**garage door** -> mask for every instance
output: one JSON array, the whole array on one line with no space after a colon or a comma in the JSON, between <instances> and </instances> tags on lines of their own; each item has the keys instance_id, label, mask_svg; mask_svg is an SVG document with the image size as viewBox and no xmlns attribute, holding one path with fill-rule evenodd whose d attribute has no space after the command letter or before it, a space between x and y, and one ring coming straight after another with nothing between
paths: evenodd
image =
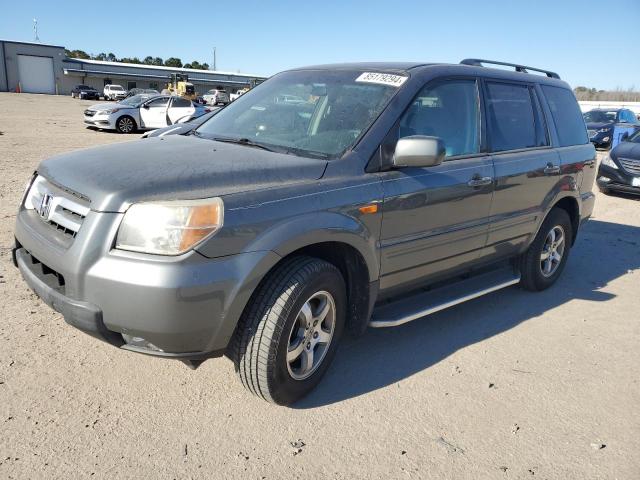
<instances>
[{"instance_id":1,"label":"garage door","mask_svg":"<svg viewBox=\"0 0 640 480\"><path fill-rule=\"evenodd\" d=\"M44 57L25 55L17 55L18 63L19 80L21 85L22 92L33 93L40 93L55 94L55 84L53 62L52 57Z\"/></svg>"}]
</instances>

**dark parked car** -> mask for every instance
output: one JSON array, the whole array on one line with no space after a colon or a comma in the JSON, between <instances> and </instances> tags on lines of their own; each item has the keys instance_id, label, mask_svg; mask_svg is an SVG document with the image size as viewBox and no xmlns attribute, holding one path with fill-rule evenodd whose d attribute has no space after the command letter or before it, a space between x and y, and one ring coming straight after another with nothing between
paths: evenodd
<instances>
[{"instance_id":1,"label":"dark parked car","mask_svg":"<svg viewBox=\"0 0 640 480\"><path fill-rule=\"evenodd\" d=\"M620 141L623 134L632 134L640 124L633 111L624 109L595 109L583 114L587 127L590 140L596 147L605 149L615 147Z\"/></svg>"},{"instance_id":2,"label":"dark parked car","mask_svg":"<svg viewBox=\"0 0 640 480\"><path fill-rule=\"evenodd\" d=\"M365 63L307 67L277 74L231 103L188 135L175 135L85 149L47 159L39 165L24 195L17 214L13 258L27 284L70 324L120 349L181 360L194 368L207 358L228 355L244 386L264 400L289 405L316 386L334 358L343 330L358 335L370 327L394 327L516 283L531 291L545 290L561 276L582 223L590 217L594 204L595 155L573 92L555 73L516 64L513 71L485 67L488 61L466 60L458 65L414 63ZM280 102L285 95L294 95L303 101Z\"/></svg>"},{"instance_id":3,"label":"dark parked car","mask_svg":"<svg viewBox=\"0 0 640 480\"><path fill-rule=\"evenodd\" d=\"M71 94L72 98L88 99L93 100L98 100L100 97L100 92L94 88L90 86L86 85L78 85L71 90Z\"/></svg>"},{"instance_id":4,"label":"dark parked car","mask_svg":"<svg viewBox=\"0 0 640 480\"><path fill-rule=\"evenodd\" d=\"M622 142L607 155L603 159L599 167L597 182L598 186L602 192L617 191L640 195L640 130L633 135L624 138Z\"/></svg>"}]
</instances>

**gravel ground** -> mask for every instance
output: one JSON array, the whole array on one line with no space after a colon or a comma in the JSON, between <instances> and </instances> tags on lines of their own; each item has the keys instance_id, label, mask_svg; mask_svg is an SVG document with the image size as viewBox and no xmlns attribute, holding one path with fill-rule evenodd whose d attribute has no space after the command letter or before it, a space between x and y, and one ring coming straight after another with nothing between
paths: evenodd
<instances>
[{"instance_id":1,"label":"gravel ground","mask_svg":"<svg viewBox=\"0 0 640 480\"><path fill-rule=\"evenodd\" d=\"M30 292L9 260L15 212L26 180L42 158L58 153L110 142L133 141L138 137L86 130L80 116L88 102L63 97L0 93L0 478L224 478L265 479L288 478L640 479L640 199L598 195L594 219L582 230L562 279L552 288L536 295L513 287L395 329L369 330L361 339L346 339L321 387L293 408L274 407L244 392L228 359L211 360L194 372L180 363L117 350L75 330Z\"/></svg>"}]
</instances>

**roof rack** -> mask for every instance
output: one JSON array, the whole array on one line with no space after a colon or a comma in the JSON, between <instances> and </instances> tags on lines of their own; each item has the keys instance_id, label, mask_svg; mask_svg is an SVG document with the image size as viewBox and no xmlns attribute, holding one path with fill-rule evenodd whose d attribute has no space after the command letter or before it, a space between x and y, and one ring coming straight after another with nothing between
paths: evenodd
<instances>
[{"instance_id":1,"label":"roof rack","mask_svg":"<svg viewBox=\"0 0 640 480\"><path fill-rule=\"evenodd\" d=\"M460 64L475 66L482 66L485 64L497 65L514 67L516 72L529 73L528 70L544 73L548 77L553 78L560 79L560 76L554 72L532 67L522 65L496 61L481 59L475 59L471 58L469 59L465 59L460 62Z\"/></svg>"}]
</instances>

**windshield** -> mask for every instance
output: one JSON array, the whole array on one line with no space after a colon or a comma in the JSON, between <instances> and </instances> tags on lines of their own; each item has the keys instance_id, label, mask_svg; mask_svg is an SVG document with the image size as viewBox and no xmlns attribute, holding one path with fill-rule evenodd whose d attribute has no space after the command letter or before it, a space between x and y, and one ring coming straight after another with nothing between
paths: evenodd
<instances>
[{"instance_id":1,"label":"windshield","mask_svg":"<svg viewBox=\"0 0 640 480\"><path fill-rule=\"evenodd\" d=\"M277 75L241 96L196 130L198 135L214 139L249 140L277 151L294 152L299 154L324 158L337 158L352 145L379 115L399 87L372 80L360 71L315 71L287 72ZM405 77L388 75L400 80L400 85ZM380 77L385 75L368 74Z\"/></svg>"},{"instance_id":2,"label":"windshield","mask_svg":"<svg viewBox=\"0 0 640 480\"><path fill-rule=\"evenodd\" d=\"M617 111L592 110L584 114L584 119L586 123L615 123Z\"/></svg>"},{"instance_id":3,"label":"windshield","mask_svg":"<svg viewBox=\"0 0 640 480\"><path fill-rule=\"evenodd\" d=\"M112 90L118 91L122 91L124 90L123 87L122 87L118 85L111 85L110 88Z\"/></svg>"},{"instance_id":4,"label":"windshield","mask_svg":"<svg viewBox=\"0 0 640 480\"><path fill-rule=\"evenodd\" d=\"M151 97L151 95L147 95L139 94L138 95L134 95L123 100L117 103L121 104L134 107L140 106L141 103L147 100Z\"/></svg>"}]
</instances>

